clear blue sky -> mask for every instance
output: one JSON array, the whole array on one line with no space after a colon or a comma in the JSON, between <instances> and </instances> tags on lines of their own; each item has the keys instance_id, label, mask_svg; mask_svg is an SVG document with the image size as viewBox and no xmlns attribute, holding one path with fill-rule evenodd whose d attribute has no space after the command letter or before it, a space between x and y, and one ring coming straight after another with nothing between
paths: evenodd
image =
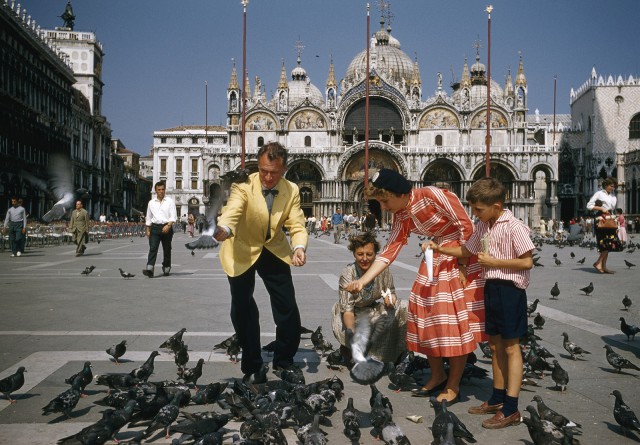
<instances>
[{"instance_id":1,"label":"clear blue sky","mask_svg":"<svg viewBox=\"0 0 640 445\"><path fill-rule=\"evenodd\" d=\"M205 124L205 81L208 82L209 124L224 124L226 120L226 93L234 57L240 73L242 64L242 6L240 0L71 0L76 18L75 31L94 31L105 50L103 69L104 90L103 111L111 124L114 138L120 138L128 148L148 155L154 131L182 124ZM557 113L569 113L569 88L577 88L588 79L593 66L602 75L640 75L637 45L640 40L640 0L495 0L492 21L491 71L494 79L503 85L509 64L514 78L518 63L518 52L522 51L529 92L530 114L537 108L545 115L553 112L553 77L557 75ZM332 54L338 81L342 78L350 61L366 44L366 0L250 0L247 11L247 66L252 84L255 76L260 76L269 96L276 88L283 58L288 74L296 65L295 43L299 39L305 47L302 54L302 64L314 84L323 92ZM393 34L410 57L418 56L423 86L423 98L431 96L437 85L437 72L442 72L445 86L451 81L451 66L459 79L465 56L473 63L475 55L474 40L481 39L481 61L486 64L487 26L486 2L473 0L394 0L391 4ZM21 0L22 4L44 29L61 26L66 0ZM380 16L375 1L371 1L371 32L378 30Z\"/></svg>"}]
</instances>

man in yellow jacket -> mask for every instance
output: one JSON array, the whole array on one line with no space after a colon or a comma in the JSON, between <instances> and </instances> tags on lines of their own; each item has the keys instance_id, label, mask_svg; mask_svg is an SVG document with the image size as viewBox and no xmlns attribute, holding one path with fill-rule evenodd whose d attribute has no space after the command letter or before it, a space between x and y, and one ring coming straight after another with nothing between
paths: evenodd
<instances>
[{"instance_id":1,"label":"man in yellow jacket","mask_svg":"<svg viewBox=\"0 0 640 445\"><path fill-rule=\"evenodd\" d=\"M258 172L249 176L248 182L233 185L227 203L220 216L214 237L219 241L223 241L219 256L223 269L228 276L232 300L231 305L231 318L242 349L241 369L246 380L255 383L262 383L266 380L261 353L259 315L259 310L253 296L256 271L262 279L269 294L276 330L276 337L273 364L275 368L287 368L291 366L300 342L301 321L291 274L290 264L302 267L305 263L308 238L297 185L283 178L287 164L287 151L278 143L268 143L258 151ZM290 243L286 238L283 227L289 231Z\"/></svg>"}]
</instances>

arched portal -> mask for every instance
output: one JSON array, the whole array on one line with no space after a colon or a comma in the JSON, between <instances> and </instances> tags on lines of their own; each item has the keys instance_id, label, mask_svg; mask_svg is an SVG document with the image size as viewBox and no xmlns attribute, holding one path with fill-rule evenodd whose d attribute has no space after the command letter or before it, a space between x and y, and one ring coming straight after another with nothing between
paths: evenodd
<instances>
[{"instance_id":1,"label":"arched portal","mask_svg":"<svg viewBox=\"0 0 640 445\"><path fill-rule=\"evenodd\" d=\"M301 207L306 217L314 215L313 202L319 199L321 191L322 174L315 164L307 160L300 160L291 164L285 174L285 178L297 184L298 184L301 201Z\"/></svg>"},{"instance_id":2,"label":"arched portal","mask_svg":"<svg viewBox=\"0 0 640 445\"><path fill-rule=\"evenodd\" d=\"M512 199L515 182L515 176L509 168L502 164L492 161L491 164L489 176L498 180L504 185L507 191L506 202L508 202ZM474 182L486 176L484 165L475 172L473 179Z\"/></svg>"},{"instance_id":3,"label":"arched portal","mask_svg":"<svg viewBox=\"0 0 640 445\"><path fill-rule=\"evenodd\" d=\"M381 137L383 142L390 143L392 138L394 144L402 144L404 140L403 122L401 114L394 104L383 98L375 97L371 97L369 101L369 140L379 140ZM363 99L356 102L347 113L344 122L344 136L346 144L354 144L365 139L365 100Z\"/></svg>"},{"instance_id":4,"label":"arched portal","mask_svg":"<svg viewBox=\"0 0 640 445\"><path fill-rule=\"evenodd\" d=\"M423 184L426 186L435 186L449 190L461 198L462 188L462 177L456 166L451 161L443 159L437 160L427 167L422 178Z\"/></svg>"}]
</instances>

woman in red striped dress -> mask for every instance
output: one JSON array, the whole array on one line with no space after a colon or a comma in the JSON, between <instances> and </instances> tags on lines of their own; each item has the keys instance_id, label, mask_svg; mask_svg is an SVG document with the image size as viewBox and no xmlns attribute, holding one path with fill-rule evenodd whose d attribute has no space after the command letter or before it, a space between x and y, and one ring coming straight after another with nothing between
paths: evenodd
<instances>
[{"instance_id":1,"label":"woman in red striped dress","mask_svg":"<svg viewBox=\"0 0 640 445\"><path fill-rule=\"evenodd\" d=\"M458 401L459 386L467 355L475 350L477 341L484 340L484 315L483 282L480 278L480 268L475 259L465 266L453 257L433 254L433 281L428 280L426 264L422 261L410 294L407 325L407 349L427 355L432 371L431 378L413 395L422 396L436 395L437 402L446 399L450 404ZM456 195L448 191L433 186L412 190L410 182L394 170L382 169L374 177L366 193L380 203L383 210L388 210L394 214L390 236L387 244L367 273L347 286L348 291L359 291L393 262L411 233L431 237L436 243L451 246L463 245L473 232L473 225ZM446 356L449 360L450 369L448 380L442 361Z\"/></svg>"}]
</instances>

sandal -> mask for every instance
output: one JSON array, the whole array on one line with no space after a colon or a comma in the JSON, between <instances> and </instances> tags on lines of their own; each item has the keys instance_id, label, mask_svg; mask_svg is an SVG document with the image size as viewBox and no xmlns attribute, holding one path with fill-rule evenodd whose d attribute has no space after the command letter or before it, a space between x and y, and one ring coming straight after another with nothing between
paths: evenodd
<instances>
[{"instance_id":1,"label":"sandal","mask_svg":"<svg viewBox=\"0 0 640 445\"><path fill-rule=\"evenodd\" d=\"M605 270L604 270L599 267L594 263L593 267L595 268L598 273L603 274L605 273Z\"/></svg>"}]
</instances>

